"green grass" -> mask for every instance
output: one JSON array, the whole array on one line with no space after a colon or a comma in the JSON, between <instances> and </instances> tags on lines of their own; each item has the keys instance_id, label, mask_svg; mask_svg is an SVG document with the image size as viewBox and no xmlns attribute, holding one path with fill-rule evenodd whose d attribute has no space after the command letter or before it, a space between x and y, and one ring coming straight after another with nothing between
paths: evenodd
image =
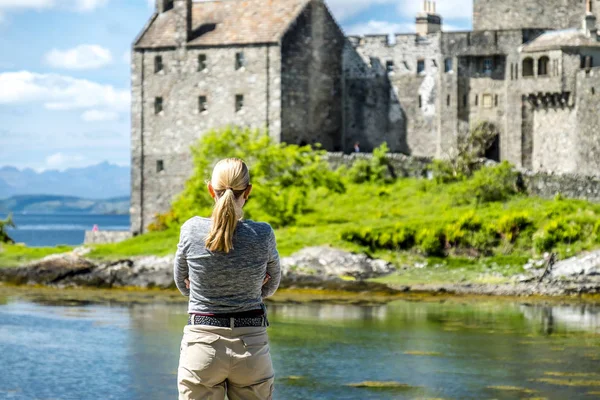
<instances>
[{"instance_id":1,"label":"green grass","mask_svg":"<svg viewBox=\"0 0 600 400\"><path fill-rule=\"evenodd\" d=\"M18 245L2 244L0 247L0 268L15 267L20 266L31 261L39 259L49 255L67 252L73 249L67 246L61 246L50 248L46 247L42 248L34 248Z\"/></svg>"},{"instance_id":2,"label":"green grass","mask_svg":"<svg viewBox=\"0 0 600 400\"><path fill-rule=\"evenodd\" d=\"M362 252L391 261L400 268L398 273L378 280L389 283L477 282L495 282L522 271L522 266L530 257L541 257L533 245L533 235L551 221L558 218L567 220L581 227L581 237L572 243L557 243L552 250L557 252L563 258L600 246L594 226L600 218L600 205L585 201L564 199L548 200L522 195L512 196L508 201L487 203L476 205L459 199L467 183L437 185L433 182L414 179L403 179L389 185L368 183L362 184L348 184L346 194L331 194L322 189L312 191L309 203L313 208L299 217L296 225L278 229L276 235L281 256L287 256L307 246L328 245L356 252ZM399 224L412 226L416 229L443 228L450 226L468 213L473 213L485 224L495 224L502 216L512 213L525 213L532 222L531 226L521 232L517 239L511 243L500 241L487 256L475 257L471 254L451 250L446 258L427 258L416 248L402 252L372 248L342 240L341 235L345 230L358 228L387 229ZM94 246L88 257L99 259L113 259L144 255L164 256L175 252L179 234L176 230L150 233L116 244ZM50 254L69 250L68 248L46 249L28 248L20 246L5 246L0 255L0 266L11 266ZM427 262L424 268L412 268L413 264Z\"/></svg>"}]
</instances>

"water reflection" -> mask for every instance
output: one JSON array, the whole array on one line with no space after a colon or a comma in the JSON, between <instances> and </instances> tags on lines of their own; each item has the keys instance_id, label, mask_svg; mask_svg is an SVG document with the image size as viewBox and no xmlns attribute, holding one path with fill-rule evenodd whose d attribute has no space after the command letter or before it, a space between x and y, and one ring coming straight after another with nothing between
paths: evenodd
<instances>
[{"instance_id":1,"label":"water reflection","mask_svg":"<svg viewBox=\"0 0 600 400\"><path fill-rule=\"evenodd\" d=\"M472 302L455 301L428 303L399 301L383 306L364 307L321 304L269 306L271 347L277 375L276 399L408 399L425 398L470 399L494 398L499 399L533 398L561 399L594 398L586 393L600 390L600 307L590 305L528 305L498 301ZM182 330L187 318L185 305L152 304L123 307L90 306L54 307L16 301L0 303L0 398L15 399L51 398L101 398L159 400L176 397L176 371ZM376 390L347 386L364 381L393 381L409 386ZM570 380L570 387L561 376L586 376Z\"/></svg>"}]
</instances>

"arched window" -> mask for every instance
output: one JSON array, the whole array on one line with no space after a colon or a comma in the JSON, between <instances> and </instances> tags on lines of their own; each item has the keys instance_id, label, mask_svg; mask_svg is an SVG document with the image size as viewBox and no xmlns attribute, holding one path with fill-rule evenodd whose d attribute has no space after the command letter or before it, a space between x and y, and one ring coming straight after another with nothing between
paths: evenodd
<instances>
[{"instance_id":1,"label":"arched window","mask_svg":"<svg viewBox=\"0 0 600 400\"><path fill-rule=\"evenodd\" d=\"M527 58L523 60L522 72L523 76L523 77L527 77L534 76L534 60L531 58Z\"/></svg>"},{"instance_id":2,"label":"arched window","mask_svg":"<svg viewBox=\"0 0 600 400\"><path fill-rule=\"evenodd\" d=\"M546 56L542 56L538 61L538 76L543 76L548 75L549 59L550 58Z\"/></svg>"}]
</instances>

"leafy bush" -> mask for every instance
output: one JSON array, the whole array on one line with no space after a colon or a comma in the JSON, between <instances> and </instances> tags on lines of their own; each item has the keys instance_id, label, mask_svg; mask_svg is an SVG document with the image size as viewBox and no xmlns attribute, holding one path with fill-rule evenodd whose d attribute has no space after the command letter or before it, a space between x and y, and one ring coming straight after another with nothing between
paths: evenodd
<instances>
[{"instance_id":1,"label":"leafy bush","mask_svg":"<svg viewBox=\"0 0 600 400\"><path fill-rule=\"evenodd\" d=\"M444 251L446 239L444 234L440 230L432 229L423 229L417 234L416 241L422 253L427 256L446 256Z\"/></svg>"},{"instance_id":2,"label":"leafy bush","mask_svg":"<svg viewBox=\"0 0 600 400\"><path fill-rule=\"evenodd\" d=\"M477 204L490 202L503 201L507 200L518 192L517 183L518 174L507 161L497 165L483 168L476 172L473 176L467 183L462 194L464 200L474 198Z\"/></svg>"},{"instance_id":3,"label":"leafy bush","mask_svg":"<svg viewBox=\"0 0 600 400\"><path fill-rule=\"evenodd\" d=\"M533 224L533 222L526 213L511 213L503 216L497 221L496 225L496 229L498 233L506 242L513 243L518 237L521 231L522 231Z\"/></svg>"},{"instance_id":4,"label":"leafy bush","mask_svg":"<svg viewBox=\"0 0 600 400\"><path fill-rule=\"evenodd\" d=\"M596 242L600 242L600 220L598 220L595 224L593 230L593 234L596 241Z\"/></svg>"},{"instance_id":5,"label":"leafy bush","mask_svg":"<svg viewBox=\"0 0 600 400\"><path fill-rule=\"evenodd\" d=\"M370 228L350 229L342 232L341 239L346 241L369 247L372 250L382 249L393 250L404 250L412 248L415 243L415 231L410 226L399 225L392 228L376 230Z\"/></svg>"},{"instance_id":6,"label":"leafy bush","mask_svg":"<svg viewBox=\"0 0 600 400\"><path fill-rule=\"evenodd\" d=\"M552 220L536 233L533 238L535 249L540 252L552 250L557 244L564 243L569 244L578 240L581 236L581 227L573 221L568 221L564 219L559 219L555 220Z\"/></svg>"},{"instance_id":7,"label":"leafy bush","mask_svg":"<svg viewBox=\"0 0 600 400\"><path fill-rule=\"evenodd\" d=\"M360 159L355 161L351 167L347 171L347 175L349 180L353 183L361 184L370 181L373 174L371 168L371 162L366 159Z\"/></svg>"},{"instance_id":8,"label":"leafy bush","mask_svg":"<svg viewBox=\"0 0 600 400\"><path fill-rule=\"evenodd\" d=\"M348 178L352 183L363 183L367 182L386 183L391 183L396 179L391 172L390 162L387 157L390 148L384 143L374 150L371 159L362 159L356 160L350 168L346 171L342 170L337 170L346 174Z\"/></svg>"},{"instance_id":9,"label":"leafy bush","mask_svg":"<svg viewBox=\"0 0 600 400\"><path fill-rule=\"evenodd\" d=\"M497 240L497 235L493 227L484 224L480 218L473 212L469 212L458 220L456 223L446 226L445 230L445 234L448 247L458 249L469 250L473 250L478 253L489 253L496 244Z\"/></svg>"},{"instance_id":10,"label":"leafy bush","mask_svg":"<svg viewBox=\"0 0 600 400\"><path fill-rule=\"evenodd\" d=\"M299 214L308 210L308 193L315 188L325 188L331 192L342 193L346 190L339 174L331 170L326 160L324 151L307 146L288 145L281 143L275 143L265 131L246 128L229 127L221 130L214 130L207 133L191 148L194 162L194 171L192 177L186 182L185 189L173 203L171 211L157 217L152 227L156 229L164 229L173 225L178 225L194 215L209 215L214 204L206 188L206 183L211 177L213 166L220 160L224 158L236 157L244 160L250 169L253 191L249 201L244 209L245 217L267 221L276 227L293 224Z\"/></svg>"}]
</instances>

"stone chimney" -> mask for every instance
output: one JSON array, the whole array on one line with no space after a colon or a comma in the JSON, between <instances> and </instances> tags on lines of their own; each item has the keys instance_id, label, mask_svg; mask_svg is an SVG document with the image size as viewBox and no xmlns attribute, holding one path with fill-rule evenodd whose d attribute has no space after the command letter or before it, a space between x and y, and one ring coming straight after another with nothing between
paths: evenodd
<instances>
[{"instance_id":1,"label":"stone chimney","mask_svg":"<svg viewBox=\"0 0 600 400\"><path fill-rule=\"evenodd\" d=\"M179 47L184 47L191 38L192 32L192 0L173 0L173 8L175 15L175 41Z\"/></svg>"},{"instance_id":2,"label":"stone chimney","mask_svg":"<svg viewBox=\"0 0 600 400\"><path fill-rule=\"evenodd\" d=\"M436 13L436 5L435 1L425 0L423 2L423 11L417 14L416 21L416 31L418 35L423 36L441 31L442 23L442 19L440 15Z\"/></svg>"},{"instance_id":3,"label":"stone chimney","mask_svg":"<svg viewBox=\"0 0 600 400\"><path fill-rule=\"evenodd\" d=\"M593 13L592 9L593 5L592 0L586 0L586 14L583 20L583 30L587 37L593 38L597 40L597 30L596 26L597 22L596 16Z\"/></svg>"},{"instance_id":4,"label":"stone chimney","mask_svg":"<svg viewBox=\"0 0 600 400\"><path fill-rule=\"evenodd\" d=\"M174 4L174 0L156 0L156 13L161 14L172 9Z\"/></svg>"}]
</instances>

